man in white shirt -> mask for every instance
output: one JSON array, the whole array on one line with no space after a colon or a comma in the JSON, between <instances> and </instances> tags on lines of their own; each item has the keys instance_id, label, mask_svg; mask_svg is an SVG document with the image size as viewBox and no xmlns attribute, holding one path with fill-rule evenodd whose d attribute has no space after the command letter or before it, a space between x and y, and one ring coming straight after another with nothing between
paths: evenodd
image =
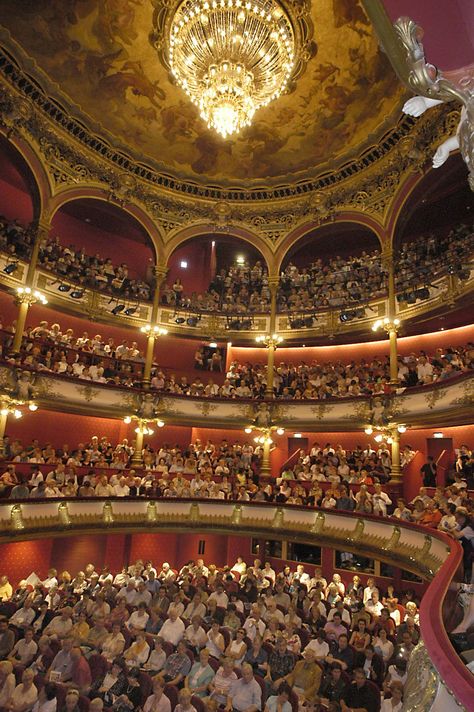
<instances>
[{"instance_id":1,"label":"man in white shirt","mask_svg":"<svg viewBox=\"0 0 474 712\"><path fill-rule=\"evenodd\" d=\"M387 506L391 505L392 501L386 492L383 492L380 484L374 484L374 492L372 496L373 508L373 513L386 517L387 513Z\"/></svg>"},{"instance_id":2,"label":"man in white shirt","mask_svg":"<svg viewBox=\"0 0 474 712\"><path fill-rule=\"evenodd\" d=\"M121 497L127 497L130 493L130 489L127 484L127 481L125 477L121 477L118 483L114 487L114 495Z\"/></svg>"},{"instance_id":3,"label":"man in white shirt","mask_svg":"<svg viewBox=\"0 0 474 712\"><path fill-rule=\"evenodd\" d=\"M23 639L18 640L10 654L9 657L10 662L14 665L21 665L26 667L31 663L37 652L38 648L37 643L33 640L34 633L33 629L29 628L25 631L25 635Z\"/></svg>"},{"instance_id":4,"label":"man in white shirt","mask_svg":"<svg viewBox=\"0 0 474 712\"><path fill-rule=\"evenodd\" d=\"M320 629L316 638L311 640L310 641L302 653L304 658L307 652L307 651L311 651L314 656L315 660L323 660L329 653L329 646L326 640L326 636L324 631Z\"/></svg>"},{"instance_id":5,"label":"man in white shirt","mask_svg":"<svg viewBox=\"0 0 474 712\"><path fill-rule=\"evenodd\" d=\"M30 627L35 617L35 611L32 606L32 602L31 599L27 598L24 603L23 607L17 610L11 617L9 621L9 624L23 630Z\"/></svg>"},{"instance_id":6,"label":"man in white shirt","mask_svg":"<svg viewBox=\"0 0 474 712\"><path fill-rule=\"evenodd\" d=\"M251 609L251 613L244 623L243 627L246 632L246 634L252 642L255 638L257 634L263 636L266 626L260 615L260 610L258 606L254 604Z\"/></svg>"},{"instance_id":7,"label":"man in white shirt","mask_svg":"<svg viewBox=\"0 0 474 712\"><path fill-rule=\"evenodd\" d=\"M192 620L196 616L203 619L206 614L206 608L202 601L201 595L198 591L193 597L192 601L188 604L183 613L183 617L188 620Z\"/></svg>"},{"instance_id":8,"label":"man in white shirt","mask_svg":"<svg viewBox=\"0 0 474 712\"><path fill-rule=\"evenodd\" d=\"M298 564L292 582L293 584L298 583L308 586L310 580L310 576L304 571L304 567L302 564Z\"/></svg>"},{"instance_id":9,"label":"man in white shirt","mask_svg":"<svg viewBox=\"0 0 474 712\"><path fill-rule=\"evenodd\" d=\"M162 637L164 641L170 642L172 645L176 646L179 641L183 638L185 627L184 622L177 616L177 612L171 608L169 618L164 623L160 631L160 637Z\"/></svg>"},{"instance_id":10,"label":"man in white shirt","mask_svg":"<svg viewBox=\"0 0 474 712\"><path fill-rule=\"evenodd\" d=\"M227 608L228 602L229 600L227 594L225 593L223 585L220 583L216 585L216 590L209 596L208 601L215 600L218 607Z\"/></svg>"},{"instance_id":11,"label":"man in white shirt","mask_svg":"<svg viewBox=\"0 0 474 712\"><path fill-rule=\"evenodd\" d=\"M378 591L374 591L369 599L365 605L365 609L372 614L373 618L378 618L383 608L382 604L379 600L379 595Z\"/></svg>"},{"instance_id":12,"label":"man in white shirt","mask_svg":"<svg viewBox=\"0 0 474 712\"><path fill-rule=\"evenodd\" d=\"M188 642L197 650L202 648L206 645L207 641L207 635L205 629L200 625L201 619L198 615L194 615L192 619L192 624L187 627L184 634L184 639Z\"/></svg>"},{"instance_id":13,"label":"man in white shirt","mask_svg":"<svg viewBox=\"0 0 474 712\"><path fill-rule=\"evenodd\" d=\"M54 617L44 630L43 635L56 640L61 640L67 637L72 628L72 610L70 607L66 607L61 610L60 615Z\"/></svg>"},{"instance_id":14,"label":"man in white shirt","mask_svg":"<svg viewBox=\"0 0 474 712\"><path fill-rule=\"evenodd\" d=\"M125 598L127 605L135 605L136 597L137 593L136 589L135 582L129 580L126 586L121 589L117 595L117 601L121 598Z\"/></svg>"}]
</instances>

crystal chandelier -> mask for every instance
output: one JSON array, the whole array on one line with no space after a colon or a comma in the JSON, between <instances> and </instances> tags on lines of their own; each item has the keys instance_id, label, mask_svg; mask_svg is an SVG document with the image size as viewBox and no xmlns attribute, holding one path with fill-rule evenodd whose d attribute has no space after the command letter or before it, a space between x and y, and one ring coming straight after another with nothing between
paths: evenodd
<instances>
[{"instance_id":1,"label":"crystal chandelier","mask_svg":"<svg viewBox=\"0 0 474 712\"><path fill-rule=\"evenodd\" d=\"M168 46L169 63L173 76L199 110L208 127L216 130L225 138L239 131L250 124L256 110L275 99L285 90L294 68L295 56L295 37L291 21L283 6L274 0L186 0L176 8L169 25Z\"/></svg>"}]
</instances>

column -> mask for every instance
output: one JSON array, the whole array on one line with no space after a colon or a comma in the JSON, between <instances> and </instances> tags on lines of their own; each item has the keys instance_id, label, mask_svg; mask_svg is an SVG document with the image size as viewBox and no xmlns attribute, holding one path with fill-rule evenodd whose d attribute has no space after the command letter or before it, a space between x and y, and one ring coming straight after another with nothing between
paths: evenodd
<instances>
[{"instance_id":1,"label":"column","mask_svg":"<svg viewBox=\"0 0 474 712\"><path fill-rule=\"evenodd\" d=\"M8 417L9 416L5 413L6 414L0 414L0 453L3 457L4 453L4 440L6 429Z\"/></svg>"},{"instance_id":2,"label":"column","mask_svg":"<svg viewBox=\"0 0 474 712\"><path fill-rule=\"evenodd\" d=\"M37 266L40 246L43 236L49 234L50 225L49 221L39 219L37 226L35 237L27 271L25 286L32 287L35 273ZM13 352L18 352L20 349L25 328L26 320L31 301L25 294L23 298L18 298L19 308L15 333L12 346Z\"/></svg>"},{"instance_id":3,"label":"column","mask_svg":"<svg viewBox=\"0 0 474 712\"><path fill-rule=\"evenodd\" d=\"M150 324L151 328L147 338L147 343L143 375L143 388L147 391L150 387L150 379L154 356L154 348L156 335L153 329L156 323L158 312L161 286L166 276L167 272L166 266L160 265L155 265L155 287L152 307Z\"/></svg>"},{"instance_id":4,"label":"column","mask_svg":"<svg viewBox=\"0 0 474 712\"><path fill-rule=\"evenodd\" d=\"M262 461L260 470L261 474L266 476L271 474L270 460L270 456L271 444L269 441L270 437L265 436L265 441L263 445Z\"/></svg>"},{"instance_id":5,"label":"column","mask_svg":"<svg viewBox=\"0 0 474 712\"><path fill-rule=\"evenodd\" d=\"M268 398L273 398L274 368L274 359L276 344L273 338L276 328L277 293L278 289L279 277L269 277L269 287L271 296L269 332L270 340L267 346L267 381L265 397Z\"/></svg>"},{"instance_id":6,"label":"column","mask_svg":"<svg viewBox=\"0 0 474 712\"><path fill-rule=\"evenodd\" d=\"M141 424L139 422L137 426L139 430L139 432L135 434L136 436L134 445L135 449L132 458L131 463L132 467L140 467L143 463L142 453L144 440L144 437Z\"/></svg>"},{"instance_id":7,"label":"column","mask_svg":"<svg viewBox=\"0 0 474 712\"><path fill-rule=\"evenodd\" d=\"M391 433L392 442L391 447L391 477L390 482L393 484L400 484L402 480L401 464L400 453L400 435L398 429L395 427Z\"/></svg>"},{"instance_id":8,"label":"column","mask_svg":"<svg viewBox=\"0 0 474 712\"><path fill-rule=\"evenodd\" d=\"M386 251L383 256L388 272L388 312L387 316L389 320L386 329L389 336L390 379L390 384L396 387L399 383L398 374L397 330L394 320L396 317L396 301L395 278L393 251Z\"/></svg>"}]
</instances>

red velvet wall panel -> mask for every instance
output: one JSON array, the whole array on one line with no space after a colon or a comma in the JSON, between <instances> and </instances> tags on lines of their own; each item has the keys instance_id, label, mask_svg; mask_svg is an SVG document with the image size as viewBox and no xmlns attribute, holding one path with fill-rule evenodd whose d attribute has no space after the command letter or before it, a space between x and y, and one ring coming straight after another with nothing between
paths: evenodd
<instances>
[{"instance_id":1,"label":"red velvet wall panel","mask_svg":"<svg viewBox=\"0 0 474 712\"><path fill-rule=\"evenodd\" d=\"M32 221L33 217L33 205L30 195L26 192L4 180L0 179L0 213L9 219L14 220L18 220L21 224L26 225Z\"/></svg>"},{"instance_id":2,"label":"red velvet wall panel","mask_svg":"<svg viewBox=\"0 0 474 712\"><path fill-rule=\"evenodd\" d=\"M14 586L21 578L25 578L34 571L39 577L46 577L47 572L50 565L53 543L53 539L36 539L34 540L10 543L0 545L0 567L1 573L6 573Z\"/></svg>"},{"instance_id":3,"label":"red velvet wall panel","mask_svg":"<svg viewBox=\"0 0 474 712\"><path fill-rule=\"evenodd\" d=\"M93 563L98 571L101 569L105 563L107 534L90 536L86 535L54 539L51 554L51 562L58 571L67 570L73 575L78 571L83 570L87 563Z\"/></svg>"},{"instance_id":4,"label":"red velvet wall panel","mask_svg":"<svg viewBox=\"0 0 474 712\"><path fill-rule=\"evenodd\" d=\"M160 533L154 534L148 533L132 534L130 553L130 562L134 562L138 559L147 560L152 560L155 565L168 561L172 566L176 563L177 559L178 536L176 534Z\"/></svg>"},{"instance_id":5,"label":"red velvet wall panel","mask_svg":"<svg viewBox=\"0 0 474 712\"><path fill-rule=\"evenodd\" d=\"M112 534L106 536L104 561L111 571L118 571L127 563L129 548L131 541L131 535L123 534Z\"/></svg>"}]
</instances>

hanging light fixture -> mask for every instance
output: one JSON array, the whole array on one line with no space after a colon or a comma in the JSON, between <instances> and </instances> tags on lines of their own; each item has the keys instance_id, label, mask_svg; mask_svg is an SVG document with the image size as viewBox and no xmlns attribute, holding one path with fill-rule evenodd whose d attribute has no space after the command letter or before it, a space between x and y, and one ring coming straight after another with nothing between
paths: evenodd
<instances>
[{"instance_id":1,"label":"hanging light fixture","mask_svg":"<svg viewBox=\"0 0 474 712\"><path fill-rule=\"evenodd\" d=\"M173 11L166 36L168 60L173 77L197 107L208 126L227 138L250 124L256 111L279 97L286 88L295 68L296 47L295 32L288 10L276 0L185 0Z\"/></svg>"}]
</instances>

